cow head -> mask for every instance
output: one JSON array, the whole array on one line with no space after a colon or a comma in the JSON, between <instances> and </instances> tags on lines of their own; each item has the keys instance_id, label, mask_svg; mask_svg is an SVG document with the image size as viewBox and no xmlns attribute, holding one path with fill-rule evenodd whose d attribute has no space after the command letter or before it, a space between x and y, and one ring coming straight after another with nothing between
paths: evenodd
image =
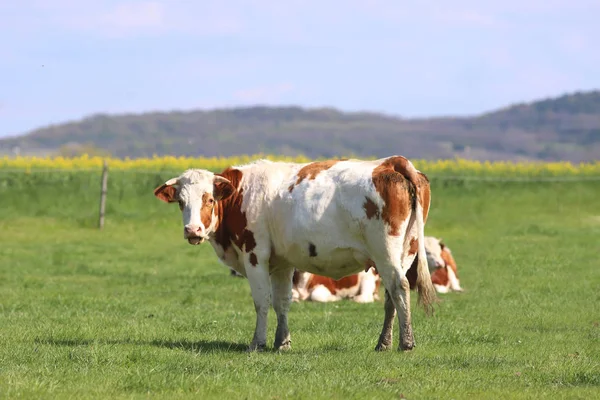
<instances>
[{"instance_id":1,"label":"cow head","mask_svg":"<svg viewBox=\"0 0 600 400\"><path fill-rule=\"evenodd\" d=\"M232 195L235 189L229 180L206 170L192 169L186 171L178 177L170 179L154 190L154 195L159 199L167 203L178 203L182 213L184 233L184 238L192 245L200 244L210 236L218 227L217 203Z\"/></svg>"},{"instance_id":2,"label":"cow head","mask_svg":"<svg viewBox=\"0 0 600 400\"><path fill-rule=\"evenodd\" d=\"M444 292L449 290L461 292L462 290L458 276L457 267L450 248L445 245L440 238L430 237L426 237L426 250L429 267L432 271L432 280L438 292Z\"/></svg>"},{"instance_id":3,"label":"cow head","mask_svg":"<svg viewBox=\"0 0 600 400\"><path fill-rule=\"evenodd\" d=\"M441 239L436 238L431 236L425 236L425 246L428 264L431 269L445 267L446 263L442 256L442 244Z\"/></svg>"}]
</instances>

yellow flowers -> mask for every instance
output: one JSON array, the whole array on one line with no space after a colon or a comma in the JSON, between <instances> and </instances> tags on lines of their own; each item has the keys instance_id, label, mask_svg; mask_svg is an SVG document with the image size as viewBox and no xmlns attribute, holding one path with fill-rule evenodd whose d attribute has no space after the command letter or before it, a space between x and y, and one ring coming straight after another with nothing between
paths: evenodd
<instances>
[{"instance_id":1,"label":"yellow flowers","mask_svg":"<svg viewBox=\"0 0 600 400\"><path fill-rule=\"evenodd\" d=\"M27 170L34 169L67 170L101 169L105 159L111 170L125 170L158 171L165 170L182 171L188 168L202 168L219 171L231 165L243 164L261 158L267 158L273 160L279 160L299 162L310 162L308 158L302 156L296 157L280 157L265 155L225 157L176 157L170 156L133 159L104 158L102 157L84 155L76 158L54 157L20 157L12 158L6 157L0 158L0 169L22 169Z\"/></svg>"},{"instance_id":2,"label":"yellow flowers","mask_svg":"<svg viewBox=\"0 0 600 400\"><path fill-rule=\"evenodd\" d=\"M460 159L431 161L425 160L412 160L417 168L431 176L517 176L521 177L564 176L600 176L600 161L588 163L573 164L568 162L554 162L550 163L532 162L483 162ZM289 157L259 154L252 156L247 155L228 157L174 157L170 156L135 159L126 159L110 158L106 159L111 170L131 170L151 172L158 171L167 171L180 172L188 168L203 168L215 171L220 171L231 165L238 165L262 158L273 160L299 162L311 162L309 158L303 156ZM0 158L0 171L10 169L29 171L38 170L100 170L105 159L101 157L90 157L86 155L77 158L50 157L6 157Z\"/></svg>"},{"instance_id":3,"label":"yellow flowers","mask_svg":"<svg viewBox=\"0 0 600 400\"><path fill-rule=\"evenodd\" d=\"M429 175L484 176L534 177L553 176L600 176L600 161L585 163L573 164L569 162L512 162L502 161L494 162L486 161L484 162L460 159L452 160L441 160L435 161L415 160L414 163L417 168Z\"/></svg>"}]
</instances>

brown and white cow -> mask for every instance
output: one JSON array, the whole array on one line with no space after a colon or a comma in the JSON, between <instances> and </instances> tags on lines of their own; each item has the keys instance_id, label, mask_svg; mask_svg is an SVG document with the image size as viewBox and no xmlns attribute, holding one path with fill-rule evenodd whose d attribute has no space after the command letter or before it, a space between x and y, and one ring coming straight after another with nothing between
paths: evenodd
<instances>
[{"instance_id":1,"label":"brown and white cow","mask_svg":"<svg viewBox=\"0 0 600 400\"><path fill-rule=\"evenodd\" d=\"M327 302L338 301L342 299L350 299L356 302L363 303L369 303L379 299L380 278L375 268L371 267L364 271L338 279L296 270L293 276L292 301L302 301L307 300L319 302Z\"/></svg>"},{"instance_id":2,"label":"brown and white cow","mask_svg":"<svg viewBox=\"0 0 600 400\"><path fill-rule=\"evenodd\" d=\"M167 203L179 203L183 220L183 236L191 245L209 241L222 262L248 278L257 316L255 331L249 350L260 350L266 346L267 317L271 302L277 316L277 326L274 344L275 349L289 349L291 344L287 319L290 303L294 268L337 279L357 273L370 265L375 265L386 289L384 324L376 349L381 351L391 347L393 322L398 312L400 349L408 350L414 347L410 308L409 285L416 285L421 303L428 314L436 300L436 292L432 284L424 248L424 228L430 204L430 188L428 178L415 168L409 160L400 155L378 160L331 160L301 164L261 160L246 165L231 167L218 174L202 169L187 170L179 176L168 180L153 191L156 197ZM416 257L418 262L410 283L406 274Z\"/></svg>"},{"instance_id":3,"label":"brown and white cow","mask_svg":"<svg viewBox=\"0 0 600 400\"><path fill-rule=\"evenodd\" d=\"M446 293L453 291L462 292L458 275L457 266L449 247L444 244L440 238L427 236L425 243L431 278L435 288L438 293Z\"/></svg>"},{"instance_id":4,"label":"brown and white cow","mask_svg":"<svg viewBox=\"0 0 600 400\"><path fill-rule=\"evenodd\" d=\"M372 302L379 299L380 278L375 268L369 268L368 270L336 280L332 278L296 270L293 277L292 300L297 301L309 300L319 302L325 302L338 301L345 298L362 303ZM450 291L462 291L459 281L456 264L449 248L439 239L432 236L425 236L425 247L431 278L437 293L446 293ZM413 267L417 268L417 260L413 260Z\"/></svg>"}]
</instances>

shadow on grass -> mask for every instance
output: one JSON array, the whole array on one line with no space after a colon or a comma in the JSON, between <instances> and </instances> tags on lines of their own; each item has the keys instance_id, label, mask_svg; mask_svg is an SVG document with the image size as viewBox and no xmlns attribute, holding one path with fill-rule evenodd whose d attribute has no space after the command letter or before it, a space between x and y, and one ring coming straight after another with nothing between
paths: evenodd
<instances>
[{"instance_id":1,"label":"shadow on grass","mask_svg":"<svg viewBox=\"0 0 600 400\"><path fill-rule=\"evenodd\" d=\"M194 352L245 352L247 348L246 344L237 343L222 341L213 341L201 340L197 341L179 340L175 341L171 340L158 340L146 341L123 339L125 340L110 340L74 339L61 339L49 338L43 339L37 338L33 341L37 344L43 344L47 345L71 347L83 346L87 346L95 344L106 345L128 345L153 346L174 349L179 349Z\"/></svg>"}]
</instances>

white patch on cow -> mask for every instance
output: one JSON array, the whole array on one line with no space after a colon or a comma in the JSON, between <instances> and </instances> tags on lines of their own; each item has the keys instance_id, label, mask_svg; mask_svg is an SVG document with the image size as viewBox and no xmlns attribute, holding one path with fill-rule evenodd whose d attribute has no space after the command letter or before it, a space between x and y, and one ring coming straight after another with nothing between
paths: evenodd
<instances>
[{"instance_id":1,"label":"white patch on cow","mask_svg":"<svg viewBox=\"0 0 600 400\"><path fill-rule=\"evenodd\" d=\"M438 268L445 266L445 262L442 257L442 250L440 242L440 239L430 236L425 236L425 246L427 257L427 259L430 271L432 271Z\"/></svg>"},{"instance_id":2,"label":"white patch on cow","mask_svg":"<svg viewBox=\"0 0 600 400\"><path fill-rule=\"evenodd\" d=\"M438 284L434 284L434 286L437 292L440 293L448 293L450 290L447 286L439 285Z\"/></svg>"},{"instance_id":3,"label":"white patch on cow","mask_svg":"<svg viewBox=\"0 0 600 400\"><path fill-rule=\"evenodd\" d=\"M360 303L367 303L374 302L378 297L376 290L377 288L376 283L379 278L374 272L372 267L367 272L363 271L359 274L359 283L358 294L353 297L353 301Z\"/></svg>"},{"instance_id":4,"label":"white patch on cow","mask_svg":"<svg viewBox=\"0 0 600 400\"><path fill-rule=\"evenodd\" d=\"M464 290L460 287L460 283L459 280L454 272L454 270L449 266L447 266L447 270L449 281L449 286L451 290L456 291L462 291Z\"/></svg>"},{"instance_id":5,"label":"white patch on cow","mask_svg":"<svg viewBox=\"0 0 600 400\"><path fill-rule=\"evenodd\" d=\"M216 218L213 212L211 224L205 227L201 220L201 211L203 204L202 196L206 193L213 194L214 173L203 170L187 170L176 179L179 189L179 199L183 205L182 212L182 221L184 227L191 226L199 228L199 234L203 239L207 239L216 222Z\"/></svg>"},{"instance_id":6,"label":"white patch on cow","mask_svg":"<svg viewBox=\"0 0 600 400\"><path fill-rule=\"evenodd\" d=\"M331 302L338 301L342 299L342 297L331 293L328 288L323 285L318 285L313 288L310 294L308 299L312 301L319 302Z\"/></svg>"},{"instance_id":7,"label":"white patch on cow","mask_svg":"<svg viewBox=\"0 0 600 400\"><path fill-rule=\"evenodd\" d=\"M221 245L211 238L210 242L220 262L225 266L232 269L246 278L246 273L243 261L240 260L240 254L233 245L228 247L226 251L224 251Z\"/></svg>"}]
</instances>

